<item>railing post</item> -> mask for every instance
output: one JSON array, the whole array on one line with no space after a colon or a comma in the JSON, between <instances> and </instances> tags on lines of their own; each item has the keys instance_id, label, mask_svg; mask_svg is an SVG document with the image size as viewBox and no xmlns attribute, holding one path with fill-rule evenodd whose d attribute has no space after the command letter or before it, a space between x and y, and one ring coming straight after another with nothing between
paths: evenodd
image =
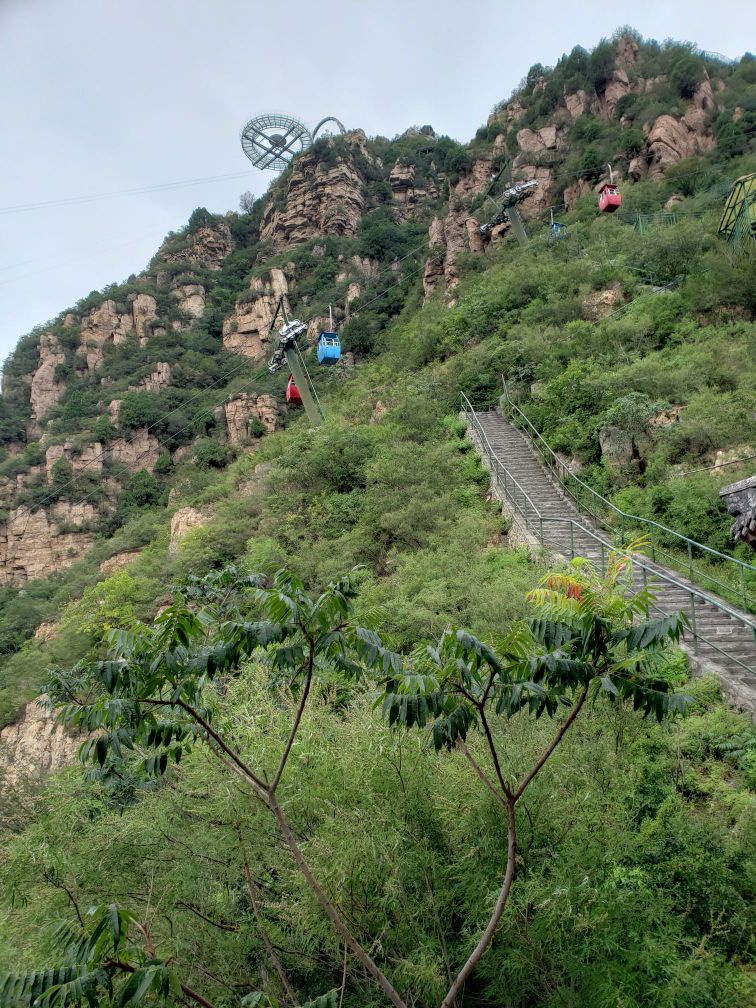
<instances>
[{"instance_id":1,"label":"railing post","mask_svg":"<svg viewBox=\"0 0 756 1008\"><path fill-rule=\"evenodd\" d=\"M620 542L623 549L625 545L625 536L624 513L620 511Z\"/></svg>"},{"instance_id":2,"label":"railing post","mask_svg":"<svg viewBox=\"0 0 756 1008\"><path fill-rule=\"evenodd\" d=\"M539 513L539 522L540 538L540 542L543 547L544 543L543 519L543 518Z\"/></svg>"},{"instance_id":3,"label":"railing post","mask_svg":"<svg viewBox=\"0 0 756 1008\"><path fill-rule=\"evenodd\" d=\"M692 552L692 546L689 540L687 543L687 548L689 564L689 575L693 580Z\"/></svg>"},{"instance_id":4,"label":"railing post","mask_svg":"<svg viewBox=\"0 0 756 1008\"><path fill-rule=\"evenodd\" d=\"M747 602L746 595L745 580L744 567L740 566L739 568L740 586L741 599L741 603L743 607L747 612Z\"/></svg>"},{"instance_id":5,"label":"railing post","mask_svg":"<svg viewBox=\"0 0 756 1008\"><path fill-rule=\"evenodd\" d=\"M605 560L604 545L603 541L599 540L600 546L601 564L601 568L603 574L605 565Z\"/></svg>"},{"instance_id":6,"label":"railing post","mask_svg":"<svg viewBox=\"0 0 756 1008\"><path fill-rule=\"evenodd\" d=\"M571 519L569 524L570 534L570 542L571 558L575 558L574 535L574 523Z\"/></svg>"},{"instance_id":7,"label":"railing post","mask_svg":"<svg viewBox=\"0 0 756 1008\"><path fill-rule=\"evenodd\" d=\"M694 654L698 655L698 644L696 620L695 599L695 593L690 591L691 603L691 627L693 635Z\"/></svg>"}]
</instances>

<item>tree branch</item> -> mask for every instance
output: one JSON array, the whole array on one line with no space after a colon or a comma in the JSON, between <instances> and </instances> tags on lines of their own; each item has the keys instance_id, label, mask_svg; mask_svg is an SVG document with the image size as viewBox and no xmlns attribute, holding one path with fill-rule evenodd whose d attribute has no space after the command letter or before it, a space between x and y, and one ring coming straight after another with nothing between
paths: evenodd
<instances>
[{"instance_id":1,"label":"tree branch","mask_svg":"<svg viewBox=\"0 0 756 1008\"><path fill-rule=\"evenodd\" d=\"M508 838L506 870L501 890L489 922L475 947L455 979L441 1004L441 1008L452 1008L466 981L490 944L508 900L515 872L516 842L515 798L510 798L507 804Z\"/></svg>"},{"instance_id":2,"label":"tree branch","mask_svg":"<svg viewBox=\"0 0 756 1008\"><path fill-rule=\"evenodd\" d=\"M531 769L522 780L512 795L513 801L517 802L526 789L553 753L576 718L586 700L588 692L587 684L582 690L572 710L555 735L552 741Z\"/></svg>"},{"instance_id":3,"label":"tree branch","mask_svg":"<svg viewBox=\"0 0 756 1008\"><path fill-rule=\"evenodd\" d=\"M280 759L278 767L269 788L271 793L275 792L279 783L285 767L298 730L311 687L314 665L314 644L310 638L307 673L305 683L292 727L285 747Z\"/></svg>"},{"instance_id":4,"label":"tree branch","mask_svg":"<svg viewBox=\"0 0 756 1008\"><path fill-rule=\"evenodd\" d=\"M326 914L360 963L374 978L395 1008L407 1008L406 1004L379 967L353 935L315 877L298 844L286 817L274 794L269 793L269 804L279 826L282 836L305 880Z\"/></svg>"},{"instance_id":5,"label":"tree branch","mask_svg":"<svg viewBox=\"0 0 756 1008\"><path fill-rule=\"evenodd\" d=\"M487 741L489 749L491 753L497 777L502 790L508 799L512 798L512 794L511 790L504 779L499 762L497 750L494 744L493 737L486 717L484 708L481 706L480 711L481 721Z\"/></svg>"},{"instance_id":6,"label":"tree branch","mask_svg":"<svg viewBox=\"0 0 756 1008\"><path fill-rule=\"evenodd\" d=\"M274 949L267 932L262 923L257 896L257 890L250 869L247 855L240 830L239 833L239 843L242 856L243 868L249 898L255 917L259 933L269 957L286 993L292 1008L296 1008L298 1001L297 996L289 981L280 959Z\"/></svg>"},{"instance_id":7,"label":"tree branch","mask_svg":"<svg viewBox=\"0 0 756 1008\"><path fill-rule=\"evenodd\" d=\"M260 792L265 793L267 789L264 783L241 759L224 741L200 713L182 700L177 700L176 705L185 710L205 731L208 735L228 757L241 770L244 775L255 787Z\"/></svg>"},{"instance_id":8,"label":"tree branch","mask_svg":"<svg viewBox=\"0 0 756 1008\"><path fill-rule=\"evenodd\" d=\"M500 804L506 807L507 802L500 792L488 777L469 751L466 745L461 739L457 739L457 746L462 752L476 774L485 786Z\"/></svg>"},{"instance_id":9,"label":"tree branch","mask_svg":"<svg viewBox=\"0 0 756 1008\"><path fill-rule=\"evenodd\" d=\"M185 909L191 912L204 921L223 931L232 932L239 932L239 925L231 925L216 921L207 916L193 906L183 901L179 901L174 905L178 908Z\"/></svg>"},{"instance_id":10,"label":"tree branch","mask_svg":"<svg viewBox=\"0 0 756 1008\"><path fill-rule=\"evenodd\" d=\"M179 986L186 997L205 1008L217 1008L214 1004L184 984L179 981ZM127 973L135 973L138 969L131 964L115 959L108 959L103 962L103 966L108 967L115 967Z\"/></svg>"}]
</instances>

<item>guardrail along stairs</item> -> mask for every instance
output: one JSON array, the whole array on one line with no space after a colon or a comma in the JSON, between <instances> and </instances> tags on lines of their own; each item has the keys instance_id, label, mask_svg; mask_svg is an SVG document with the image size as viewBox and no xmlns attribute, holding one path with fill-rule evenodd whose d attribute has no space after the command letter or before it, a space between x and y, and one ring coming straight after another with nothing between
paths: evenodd
<instances>
[{"instance_id":1,"label":"guardrail along stairs","mask_svg":"<svg viewBox=\"0 0 756 1008\"><path fill-rule=\"evenodd\" d=\"M603 566L611 549L616 548L612 536L590 517L581 512L554 474L543 465L527 437L498 411L476 412L463 395L463 406L472 440L491 473L493 491L528 534L547 549L567 557L584 556ZM756 714L756 620L738 608L689 580L679 573L644 556L634 560L635 575L638 584L654 582L657 592L655 608L664 613L685 612L691 624L684 638L689 651L719 677L724 691L732 703Z\"/></svg>"}]
</instances>

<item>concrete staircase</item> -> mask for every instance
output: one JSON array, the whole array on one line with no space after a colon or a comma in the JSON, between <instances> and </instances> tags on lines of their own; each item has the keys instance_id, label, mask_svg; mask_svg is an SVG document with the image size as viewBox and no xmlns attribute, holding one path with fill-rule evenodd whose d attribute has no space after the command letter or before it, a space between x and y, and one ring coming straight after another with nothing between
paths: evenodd
<instances>
[{"instance_id":1,"label":"concrete staircase","mask_svg":"<svg viewBox=\"0 0 756 1008\"><path fill-rule=\"evenodd\" d=\"M492 490L526 533L551 551L569 557L575 555L587 557L601 564L611 547L610 536L579 510L549 470L543 466L524 434L496 412L468 412L468 430L483 460L492 469ZM657 591L656 609L665 613L684 611L691 622L691 630L685 634L685 646L694 667L717 675L727 696L736 705L756 714L756 620L691 582L677 572L643 558L636 566L635 575L638 584L653 583Z\"/></svg>"}]
</instances>

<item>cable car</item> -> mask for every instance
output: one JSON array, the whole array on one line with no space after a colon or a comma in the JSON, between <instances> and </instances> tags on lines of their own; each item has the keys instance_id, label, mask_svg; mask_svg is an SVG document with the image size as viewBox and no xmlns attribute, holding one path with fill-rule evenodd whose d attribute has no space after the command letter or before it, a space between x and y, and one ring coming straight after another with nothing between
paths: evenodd
<instances>
[{"instance_id":1,"label":"cable car","mask_svg":"<svg viewBox=\"0 0 756 1008\"><path fill-rule=\"evenodd\" d=\"M552 239L560 239L565 237L567 229L566 225L560 222L554 220L553 209L550 209L550 216L549 237Z\"/></svg>"},{"instance_id":2,"label":"cable car","mask_svg":"<svg viewBox=\"0 0 756 1008\"><path fill-rule=\"evenodd\" d=\"M302 400L301 395L292 375L290 373L288 380L286 390L286 402L295 405L302 405Z\"/></svg>"},{"instance_id":3,"label":"cable car","mask_svg":"<svg viewBox=\"0 0 756 1008\"><path fill-rule=\"evenodd\" d=\"M339 361L341 354L339 337L337 332L321 332L317 346L317 359L319 364L327 365L331 365L335 364Z\"/></svg>"},{"instance_id":4,"label":"cable car","mask_svg":"<svg viewBox=\"0 0 756 1008\"><path fill-rule=\"evenodd\" d=\"M611 165L609 163L609 182L603 183L599 190L598 204L600 212L605 213L613 213L621 206L622 198L620 193L613 180L613 174Z\"/></svg>"}]
</instances>

